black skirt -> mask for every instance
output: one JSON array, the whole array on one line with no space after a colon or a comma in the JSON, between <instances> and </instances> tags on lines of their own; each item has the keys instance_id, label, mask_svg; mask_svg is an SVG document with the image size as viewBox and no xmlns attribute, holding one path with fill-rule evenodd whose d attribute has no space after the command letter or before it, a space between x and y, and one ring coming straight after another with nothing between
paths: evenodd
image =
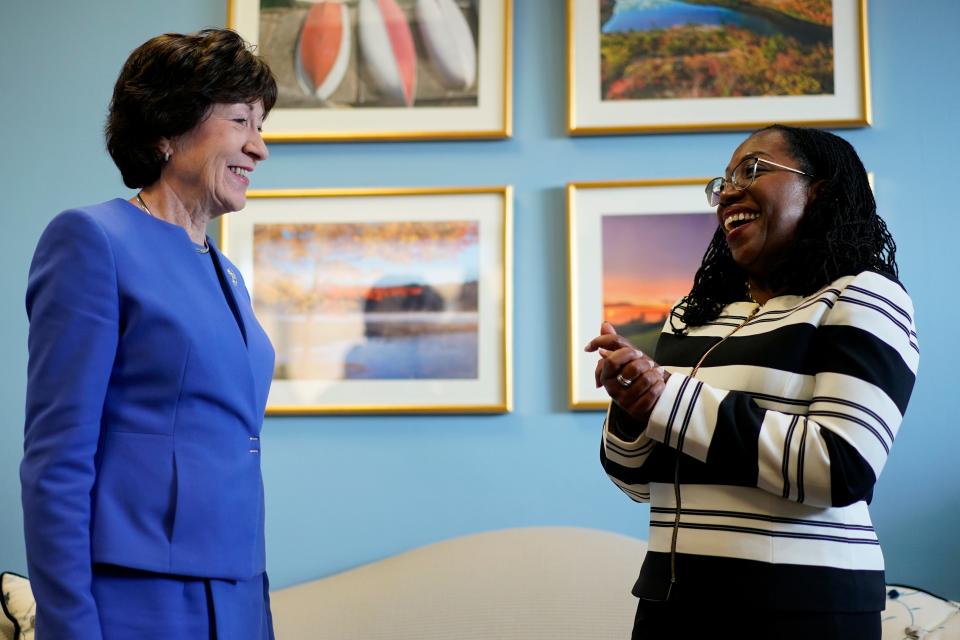
<instances>
[{"instance_id":1,"label":"black skirt","mask_svg":"<svg viewBox=\"0 0 960 640\"><path fill-rule=\"evenodd\" d=\"M752 606L746 598L741 604L712 609L708 603L688 603L639 601L632 637L632 640L722 638L737 638L741 640L881 640L881 612L762 611Z\"/></svg>"}]
</instances>

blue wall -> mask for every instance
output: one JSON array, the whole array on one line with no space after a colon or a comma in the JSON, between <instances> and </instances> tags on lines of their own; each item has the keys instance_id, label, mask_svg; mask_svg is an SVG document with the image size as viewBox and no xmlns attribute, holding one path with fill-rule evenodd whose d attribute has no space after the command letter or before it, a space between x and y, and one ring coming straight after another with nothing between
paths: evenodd
<instances>
[{"instance_id":1,"label":"blue wall","mask_svg":"<svg viewBox=\"0 0 960 640\"><path fill-rule=\"evenodd\" d=\"M566 268L563 184L571 180L716 175L744 135L736 133L688 134L571 139L564 135L564 3L560 0L515 0L515 137L503 142L273 145L271 159L255 174L255 188L384 185L515 184L515 412L502 416L269 418L263 436L269 564L275 586L283 586L345 569L427 543L477 531L528 525L572 525L601 528L646 537L646 508L633 505L607 482L597 462L601 415L566 411ZM948 319L957 320L958 164L960 141L957 125L960 2L873 0L868 8L875 126L845 132L876 176L877 200L898 241L902 278L913 294L923 355L917 390L871 507L887 558L889 580L911 583L960 599L960 483L956 333L949 333ZM17 470L21 452L27 326L22 302L30 257L41 230L54 214L68 206L128 195L103 148L101 130L112 83L130 49L163 30L189 31L225 22L224 0L104 0L39 3L5 0L0 15L0 178L3 224L0 234L0 407L0 569L25 571Z\"/></svg>"}]
</instances>

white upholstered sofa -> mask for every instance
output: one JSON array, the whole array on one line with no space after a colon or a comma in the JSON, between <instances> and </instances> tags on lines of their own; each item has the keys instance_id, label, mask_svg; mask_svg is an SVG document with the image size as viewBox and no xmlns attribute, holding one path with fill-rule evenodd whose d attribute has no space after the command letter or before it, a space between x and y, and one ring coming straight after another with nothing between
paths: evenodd
<instances>
[{"instance_id":1,"label":"white upholstered sofa","mask_svg":"<svg viewBox=\"0 0 960 640\"><path fill-rule=\"evenodd\" d=\"M278 640L303 640L323 638L355 640L628 640L637 601L629 594L646 550L646 542L610 532L575 528L541 527L503 530L465 536L422 547L350 571L273 593L272 602ZM883 618L883 640L960 640L960 605L908 587L891 585Z\"/></svg>"},{"instance_id":2,"label":"white upholstered sofa","mask_svg":"<svg viewBox=\"0 0 960 640\"><path fill-rule=\"evenodd\" d=\"M275 592L271 597L277 640L332 638L339 640L468 640L506 639L527 640L623 640L629 638L637 601L629 593L647 548L644 541L604 531L572 528L518 528L464 536L422 547L334 576Z\"/></svg>"},{"instance_id":3,"label":"white upholstered sofa","mask_svg":"<svg viewBox=\"0 0 960 640\"><path fill-rule=\"evenodd\" d=\"M558 527L536 527L487 532L451 539L415 549L345 572L271 593L277 640L628 640L636 603L629 591L647 548L644 541L605 531ZM960 605L911 588L891 586L884 618L884 640L960 640ZM0 640L33 640L33 605L27 580L11 573L0 574L4 608L0 617ZM15 635L12 619L17 620L21 635Z\"/></svg>"}]
</instances>

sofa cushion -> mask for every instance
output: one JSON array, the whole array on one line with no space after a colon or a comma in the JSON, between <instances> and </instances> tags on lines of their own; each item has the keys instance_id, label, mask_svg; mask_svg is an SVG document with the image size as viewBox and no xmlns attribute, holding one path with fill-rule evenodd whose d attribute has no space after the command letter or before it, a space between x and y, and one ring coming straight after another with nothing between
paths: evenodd
<instances>
[{"instance_id":1,"label":"sofa cushion","mask_svg":"<svg viewBox=\"0 0 960 640\"><path fill-rule=\"evenodd\" d=\"M14 640L33 640L34 636L35 616L36 607L28 579L15 573L3 572L0 576L0 607L2 607L3 616L9 623L10 638ZM0 626L0 634L5 633Z\"/></svg>"},{"instance_id":2,"label":"sofa cushion","mask_svg":"<svg viewBox=\"0 0 960 640\"><path fill-rule=\"evenodd\" d=\"M271 593L271 603L277 637L286 640L333 638L340 640L486 640L491 638L533 640L629 639L637 601L629 594L646 551L646 542L606 531L560 527L514 528L465 536L422 547L330 577Z\"/></svg>"}]
</instances>

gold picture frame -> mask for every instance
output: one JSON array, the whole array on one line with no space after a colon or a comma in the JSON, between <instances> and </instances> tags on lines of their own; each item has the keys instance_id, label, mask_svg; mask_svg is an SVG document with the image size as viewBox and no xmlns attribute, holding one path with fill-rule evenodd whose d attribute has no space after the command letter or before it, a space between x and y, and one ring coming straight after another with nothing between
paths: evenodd
<instances>
[{"instance_id":1,"label":"gold picture frame","mask_svg":"<svg viewBox=\"0 0 960 640\"><path fill-rule=\"evenodd\" d=\"M584 346L599 333L601 321L608 320L638 348L653 355L657 337L671 307L689 291L697 267L717 226L716 213L706 202L704 188L710 178L678 178L672 179L572 182L567 185L569 340L568 406L572 409L606 409L610 402L606 392L594 385L594 372L598 356L584 351Z\"/></svg>"},{"instance_id":2,"label":"gold picture frame","mask_svg":"<svg viewBox=\"0 0 960 640\"><path fill-rule=\"evenodd\" d=\"M825 127L869 127L871 116L866 0L832 0L829 11L818 9L819 3L809 3L800 18L763 6L752 10L750 1L731 9L728 3L677 3L677 7L629 6L618 15L616 0L567 0L567 131L569 135L598 135L756 129L772 123Z\"/></svg>"},{"instance_id":3,"label":"gold picture frame","mask_svg":"<svg viewBox=\"0 0 960 640\"><path fill-rule=\"evenodd\" d=\"M278 101L264 124L264 139L269 142L376 141L509 138L512 134L512 0L440 0L420 6L412 0L227 0L227 25L253 44L271 66L278 81Z\"/></svg>"},{"instance_id":4,"label":"gold picture frame","mask_svg":"<svg viewBox=\"0 0 960 640\"><path fill-rule=\"evenodd\" d=\"M267 409L268 414L430 413L503 413L512 410L512 187L482 187L275 190L249 191L245 210L221 218L222 249L238 266L250 291L254 309L278 353Z\"/></svg>"}]
</instances>

